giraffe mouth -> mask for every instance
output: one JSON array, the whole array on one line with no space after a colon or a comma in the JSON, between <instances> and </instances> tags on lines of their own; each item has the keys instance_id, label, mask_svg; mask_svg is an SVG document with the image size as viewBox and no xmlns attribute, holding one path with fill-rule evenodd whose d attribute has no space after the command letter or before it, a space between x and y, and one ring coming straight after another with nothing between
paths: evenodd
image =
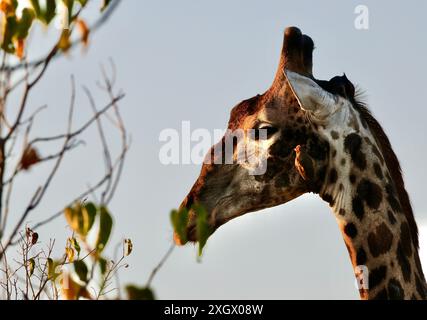
<instances>
[{"instance_id":1,"label":"giraffe mouth","mask_svg":"<svg viewBox=\"0 0 427 320\"><path fill-rule=\"evenodd\" d=\"M196 225L192 225L188 227L187 232L187 238L189 242L196 242L197 240L197 230Z\"/></svg>"},{"instance_id":2,"label":"giraffe mouth","mask_svg":"<svg viewBox=\"0 0 427 320\"><path fill-rule=\"evenodd\" d=\"M186 230L186 237L185 241L179 237L178 233L174 233L174 240L177 245L181 246L186 244L187 242L194 243L198 241L198 232L197 223L195 220L194 215L190 220ZM215 214L217 210L213 210L208 212L208 226L210 230L210 236L220 227L224 224L236 217L237 216L228 216L220 217Z\"/></svg>"}]
</instances>

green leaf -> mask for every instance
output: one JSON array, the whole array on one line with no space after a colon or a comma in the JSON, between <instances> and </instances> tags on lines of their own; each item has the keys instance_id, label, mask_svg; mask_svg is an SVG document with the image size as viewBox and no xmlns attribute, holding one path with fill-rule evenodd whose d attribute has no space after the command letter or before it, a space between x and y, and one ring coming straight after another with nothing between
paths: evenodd
<instances>
[{"instance_id":1,"label":"green leaf","mask_svg":"<svg viewBox=\"0 0 427 320\"><path fill-rule=\"evenodd\" d=\"M198 242L198 253L199 257L202 255L203 249L205 246L208 239L212 232L211 233L211 228L209 223L208 222L208 214L206 210L201 206L200 205L199 205L192 206L196 213L196 234Z\"/></svg>"},{"instance_id":2,"label":"green leaf","mask_svg":"<svg viewBox=\"0 0 427 320\"><path fill-rule=\"evenodd\" d=\"M81 250L81 248L76 238L75 237L71 237L73 238L70 238L70 243L73 248L74 248L77 253L77 257L79 257Z\"/></svg>"},{"instance_id":3,"label":"green leaf","mask_svg":"<svg viewBox=\"0 0 427 320\"><path fill-rule=\"evenodd\" d=\"M91 229L94 223L97 210L96 206L92 203L91 202L86 204L85 204L83 208L82 207L83 222L83 226L85 234L87 234Z\"/></svg>"},{"instance_id":4,"label":"green leaf","mask_svg":"<svg viewBox=\"0 0 427 320\"><path fill-rule=\"evenodd\" d=\"M181 241L182 244L185 244L187 241L187 232L188 218L189 214L187 209L185 208L184 208L179 211L175 210L172 211L170 216L172 225L175 232L178 236Z\"/></svg>"},{"instance_id":5,"label":"green leaf","mask_svg":"<svg viewBox=\"0 0 427 320\"><path fill-rule=\"evenodd\" d=\"M32 7L35 12L37 17L39 17L41 13L41 9L40 5L39 0L30 0Z\"/></svg>"},{"instance_id":6,"label":"green leaf","mask_svg":"<svg viewBox=\"0 0 427 320\"><path fill-rule=\"evenodd\" d=\"M87 283L88 278L87 277L88 273L88 269L86 264L82 260L78 260L73 263L74 269L79 278L82 282Z\"/></svg>"},{"instance_id":7,"label":"green leaf","mask_svg":"<svg viewBox=\"0 0 427 320\"><path fill-rule=\"evenodd\" d=\"M104 249L110 237L112 229L113 224L113 220L107 208L105 207L101 207L100 210L99 224L99 228L98 235L96 243L96 248L98 252L102 252Z\"/></svg>"},{"instance_id":8,"label":"green leaf","mask_svg":"<svg viewBox=\"0 0 427 320\"><path fill-rule=\"evenodd\" d=\"M56 14L56 0L46 0L46 6L45 10L42 11L41 17L43 22L47 25L52 21Z\"/></svg>"},{"instance_id":9,"label":"green leaf","mask_svg":"<svg viewBox=\"0 0 427 320\"><path fill-rule=\"evenodd\" d=\"M29 277L31 277L33 275L35 267L35 262L34 258L30 258L32 259L28 260L28 269Z\"/></svg>"},{"instance_id":10,"label":"green leaf","mask_svg":"<svg viewBox=\"0 0 427 320\"><path fill-rule=\"evenodd\" d=\"M17 29L18 23L17 19L15 15L12 15L7 17L4 23L4 28L3 35L2 44L1 48L8 53L15 53L15 47L13 43L13 38L16 33Z\"/></svg>"},{"instance_id":11,"label":"green leaf","mask_svg":"<svg viewBox=\"0 0 427 320\"><path fill-rule=\"evenodd\" d=\"M56 270L54 269L58 266L56 265L58 264L54 263L53 259L49 258L47 260L47 264L48 276L51 280L55 280L56 278L59 274L56 274Z\"/></svg>"},{"instance_id":12,"label":"green leaf","mask_svg":"<svg viewBox=\"0 0 427 320\"><path fill-rule=\"evenodd\" d=\"M138 287L133 285L129 285L125 288L129 300L155 300L155 295L151 288L145 287Z\"/></svg>"},{"instance_id":13,"label":"green leaf","mask_svg":"<svg viewBox=\"0 0 427 320\"><path fill-rule=\"evenodd\" d=\"M28 35L30 27L31 28L33 21L35 17L35 13L33 9L28 8L24 8L22 12L22 15L17 26L16 35L17 39L25 39Z\"/></svg>"},{"instance_id":14,"label":"green leaf","mask_svg":"<svg viewBox=\"0 0 427 320\"><path fill-rule=\"evenodd\" d=\"M107 271L108 263L106 259L102 258L99 258L98 260L101 273L103 276Z\"/></svg>"}]
</instances>

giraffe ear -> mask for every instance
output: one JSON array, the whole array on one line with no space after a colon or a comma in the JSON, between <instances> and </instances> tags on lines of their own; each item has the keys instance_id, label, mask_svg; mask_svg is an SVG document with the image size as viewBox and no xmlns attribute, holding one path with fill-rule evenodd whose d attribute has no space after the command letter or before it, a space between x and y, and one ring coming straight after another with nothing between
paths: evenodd
<instances>
[{"instance_id":1,"label":"giraffe ear","mask_svg":"<svg viewBox=\"0 0 427 320\"><path fill-rule=\"evenodd\" d=\"M285 70L285 76L293 93L297 99L299 104L302 109L313 113L315 117L324 118L328 116L336 107L338 101L334 95L323 89L312 79L289 70Z\"/></svg>"}]
</instances>

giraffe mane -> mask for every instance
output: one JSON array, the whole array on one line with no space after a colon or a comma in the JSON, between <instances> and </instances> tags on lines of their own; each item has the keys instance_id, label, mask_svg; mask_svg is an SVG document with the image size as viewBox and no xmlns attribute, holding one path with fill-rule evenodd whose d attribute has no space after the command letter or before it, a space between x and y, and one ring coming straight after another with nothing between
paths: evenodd
<instances>
[{"instance_id":1,"label":"giraffe mane","mask_svg":"<svg viewBox=\"0 0 427 320\"><path fill-rule=\"evenodd\" d=\"M372 133L379 147L396 189L399 201L408 223L411 234L412 241L417 249L419 248L418 229L415 219L409 196L405 188L401 167L398 159L384 130L378 121L375 119L364 100L364 92L359 88L354 86L344 73L343 76L337 76L328 81L314 79L323 89L335 94L337 94L347 99L351 102L353 107L360 115L361 119L368 127Z\"/></svg>"},{"instance_id":2,"label":"giraffe mane","mask_svg":"<svg viewBox=\"0 0 427 320\"><path fill-rule=\"evenodd\" d=\"M361 117L366 123L371 131L379 147L396 188L398 197L409 226L413 243L417 249L419 248L418 229L415 219L409 196L405 188L401 166L397 156L392 147L390 141L381 125L374 117L366 104L363 100L363 92L358 88L355 94L351 100L354 109L358 111Z\"/></svg>"}]
</instances>

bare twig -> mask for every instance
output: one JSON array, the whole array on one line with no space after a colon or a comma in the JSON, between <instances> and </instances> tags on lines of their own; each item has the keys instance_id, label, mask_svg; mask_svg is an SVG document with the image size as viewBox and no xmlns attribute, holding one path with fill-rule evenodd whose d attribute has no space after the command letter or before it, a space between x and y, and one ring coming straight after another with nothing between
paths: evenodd
<instances>
[{"instance_id":1,"label":"bare twig","mask_svg":"<svg viewBox=\"0 0 427 320\"><path fill-rule=\"evenodd\" d=\"M166 253L158 264L152 271L150 275L146 284L146 287L150 287L155 277L158 272L162 267L165 263L173 251L175 247L175 244L172 244Z\"/></svg>"},{"instance_id":2,"label":"bare twig","mask_svg":"<svg viewBox=\"0 0 427 320\"><path fill-rule=\"evenodd\" d=\"M61 163L67 148L70 139L70 135L72 128L72 123L75 101L75 87L74 78L72 78L72 93L70 106L69 111L68 122L67 137L64 142L63 146L54 166L53 167L45 182L42 186L38 187L31 200L24 211L4 246L4 248L0 254L0 258L5 250L10 246L14 239L28 215L34 208L38 206L50 184L58 169Z\"/></svg>"}]
</instances>

